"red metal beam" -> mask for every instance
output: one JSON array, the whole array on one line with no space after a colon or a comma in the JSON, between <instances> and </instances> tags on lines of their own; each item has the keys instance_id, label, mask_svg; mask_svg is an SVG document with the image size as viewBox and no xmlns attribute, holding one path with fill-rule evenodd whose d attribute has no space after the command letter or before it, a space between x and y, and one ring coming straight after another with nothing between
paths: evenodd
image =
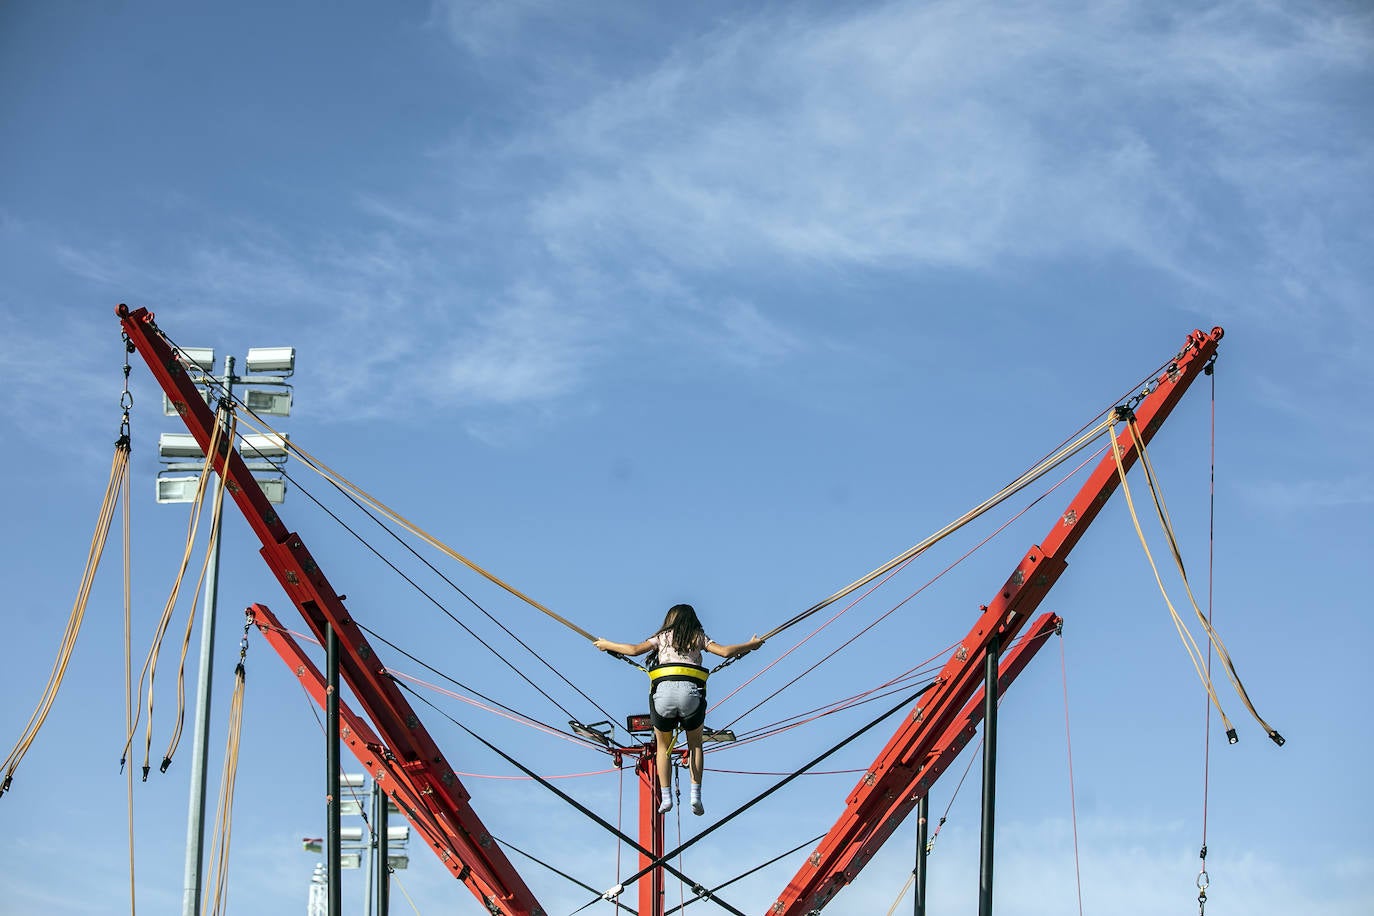
<instances>
[{"instance_id":1,"label":"red metal beam","mask_svg":"<svg viewBox=\"0 0 1374 916\"><path fill-rule=\"evenodd\" d=\"M664 850L664 817L658 811L661 795L655 752L652 747L646 747L641 752L635 768L639 783L639 843L652 854L652 859L641 850L639 854L639 869L643 869L662 857ZM639 916L662 916L664 909L664 871L660 868L655 868L638 882L639 904Z\"/></svg>"},{"instance_id":2,"label":"red metal beam","mask_svg":"<svg viewBox=\"0 0 1374 916\"><path fill-rule=\"evenodd\" d=\"M470 870L461 860L449 837L460 829L456 824L443 825L438 821L444 814L432 812L425 802L422 790L412 781L408 772L396 764L386 747L367 722L341 699L339 704L341 724L339 735L367 772L391 799L454 875L465 882L470 880ZM326 679L313 660L308 657L294 638L267 606L255 603L248 609L254 624L298 679L306 691L322 709L327 708Z\"/></svg>"},{"instance_id":3,"label":"red metal beam","mask_svg":"<svg viewBox=\"0 0 1374 916\"><path fill-rule=\"evenodd\" d=\"M261 554L319 641L324 642L326 625L333 627L340 646L340 673L400 769L404 771L435 821L453 832L446 839L470 874L469 887L490 912L526 916L542 916L544 911L498 845L493 840L467 801L471 798L410 705L378 661L374 651L298 535L287 530L231 442L224 442L212 459L214 469L226 478L226 487L263 545ZM116 308L125 332L203 450L208 452L216 420L148 309Z\"/></svg>"},{"instance_id":4,"label":"red metal beam","mask_svg":"<svg viewBox=\"0 0 1374 916\"><path fill-rule=\"evenodd\" d=\"M996 635L1001 646L1009 646L1067 567L1067 557L1119 483L1114 457L1108 455L1099 462L1041 545L1031 547L938 676L937 685L908 716L848 798L846 809L770 910L776 916L801 916L819 911L844 886L852 880L969 739L981 715L982 669L990 641ZM1148 442L1190 385L1214 357L1223 329L1216 328L1209 334L1196 330L1134 407L1144 441ZM999 663L1025 665L1043 640L1032 637ZM1127 469L1138 457L1128 429L1116 436ZM1036 622L1037 631L1048 624L1045 616Z\"/></svg>"}]
</instances>

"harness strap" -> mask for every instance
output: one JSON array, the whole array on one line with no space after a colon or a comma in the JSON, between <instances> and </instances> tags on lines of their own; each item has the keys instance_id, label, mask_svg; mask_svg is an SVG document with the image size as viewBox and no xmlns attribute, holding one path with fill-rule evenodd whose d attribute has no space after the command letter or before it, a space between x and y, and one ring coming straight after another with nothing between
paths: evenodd
<instances>
[{"instance_id":1,"label":"harness strap","mask_svg":"<svg viewBox=\"0 0 1374 916\"><path fill-rule=\"evenodd\" d=\"M648 671L651 682L656 682L662 679L679 680L689 680L704 685L709 674L709 670L703 667L689 664L664 664L654 666Z\"/></svg>"}]
</instances>

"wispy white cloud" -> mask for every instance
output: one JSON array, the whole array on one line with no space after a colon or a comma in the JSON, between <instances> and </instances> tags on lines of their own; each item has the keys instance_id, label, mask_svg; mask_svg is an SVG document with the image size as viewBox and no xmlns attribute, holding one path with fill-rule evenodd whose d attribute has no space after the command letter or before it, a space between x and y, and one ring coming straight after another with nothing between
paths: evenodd
<instances>
[{"instance_id":1,"label":"wispy white cloud","mask_svg":"<svg viewBox=\"0 0 1374 916\"><path fill-rule=\"evenodd\" d=\"M477 316L470 328L455 335L452 341L439 344L437 381L453 401L473 400L505 404L553 398L577 386L586 356L587 327L578 310L561 308L550 291L536 286L513 289L507 298Z\"/></svg>"},{"instance_id":2,"label":"wispy white cloud","mask_svg":"<svg viewBox=\"0 0 1374 916\"><path fill-rule=\"evenodd\" d=\"M464 134L449 147L450 187L354 196L370 223L360 231L291 238L271 225L221 222L214 238L186 237L181 251L151 263L149 254L65 241L51 253L66 269L101 285L130 285L194 313L204 326L232 332L245 316L285 314L309 329L318 359L349 368L314 398L361 414L429 406L547 407L585 394L596 362L623 358L622 338L667 340L744 371L770 367L822 345L785 303L768 306L740 291L720 293L719 274L761 278L851 266L915 272L932 265L995 275L1008 263L1127 258L1233 309L1327 330L1340 326L1347 364L1356 361L1372 329L1361 253L1373 243L1357 192L1374 184L1374 157L1329 90L1368 82L1374 30L1369 15L1337 6L1292 7L1255 0L1234 0L1191 10L1057 0L1001 4L994 17L981 3L880 3L851 10L776 8L712 20L661 46L657 56L606 53L603 72L528 96L509 130ZM460 2L435 2L432 19L469 55L526 60L536 39L560 32L569 15L556 4ZM585 54L564 40L550 58ZM501 422L492 414L472 421L494 430Z\"/></svg>"},{"instance_id":3,"label":"wispy white cloud","mask_svg":"<svg viewBox=\"0 0 1374 916\"><path fill-rule=\"evenodd\" d=\"M1340 217L1352 186L1369 185L1372 162L1349 133L1325 131L1344 117L1323 91L1339 81L1369 78L1372 41L1369 15L1321 5L1298 11L1257 0L1170 11L1124 3L1030 2L1000 5L994 17L980 3L881 3L850 16L762 13L684 43L656 67L627 77L530 134L522 154L555 164L563 179L531 203L531 222L551 249L569 260L638 253L688 271L782 260L792 264L946 265L987 271L1002 259L1125 256L1215 293L1257 271L1296 290L1332 292L1325 271L1301 268L1311 254L1331 253L1314 228L1293 238L1279 228Z\"/></svg>"}]
</instances>

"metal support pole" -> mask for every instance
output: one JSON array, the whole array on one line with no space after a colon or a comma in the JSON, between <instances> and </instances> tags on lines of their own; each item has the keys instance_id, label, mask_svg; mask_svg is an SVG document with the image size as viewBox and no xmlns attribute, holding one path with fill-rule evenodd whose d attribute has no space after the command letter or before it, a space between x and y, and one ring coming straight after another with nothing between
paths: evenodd
<instances>
[{"instance_id":1,"label":"metal support pole","mask_svg":"<svg viewBox=\"0 0 1374 916\"><path fill-rule=\"evenodd\" d=\"M992 916L993 864L995 808L995 788L998 682L998 665L1000 653L1000 637L994 635L989 642L985 659L984 728L981 837L980 857L979 916Z\"/></svg>"},{"instance_id":2,"label":"metal support pole","mask_svg":"<svg viewBox=\"0 0 1374 916\"><path fill-rule=\"evenodd\" d=\"M327 699L326 708L327 827L326 850L329 916L342 916L341 890L340 763L339 692L339 650L337 636L331 624L326 624L326 665Z\"/></svg>"},{"instance_id":3,"label":"metal support pole","mask_svg":"<svg viewBox=\"0 0 1374 916\"><path fill-rule=\"evenodd\" d=\"M368 811L361 810L363 802L358 798L360 809L359 813L369 830L364 832L364 841L366 850L365 877L365 882L363 894L363 913L367 916L373 916L373 906L375 898L374 882L376 870L377 856L377 837L375 831L375 822L372 818L373 800L369 795L368 802Z\"/></svg>"},{"instance_id":4,"label":"metal support pole","mask_svg":"<svg viewBox=\"0 0 1374 916\"><path fill-rule=\"evenodd\" d=\"M928 796L923 794L918 801L917 838L917 846L914 873L914 916L926 916L926 902L928 835Z\"/></svg>"},{"instance_id":5,"label":"metal support pole","mask_svg":"<svg viewBox=\"0 0 1374 916\"><path fill-rule=\"evenodd\" d=\"M377 868L376 873L374 913L378 916L389 916L389 886L390 870L389 866L388 813L389 798L374 779L373 785L374 823L377 834L376 851Z\"/></svg>"},{"instance_id":6,"label":"metal support pole","mask_svg":"<svg viewBox=\"0 0 1374 916\"><path fill-rule=\"evenodd\" d=\"M204 854L205 818L207 790L206 767L209 750L209 723L211 711L213 668L220 550L221 516L213 518L211 538L214 546L208 559L206 574L206 589L203 602L196 710L193 731L186 846L184 872L183 916L198 916L201 910L202 882L201 868ZM226 356L224 372L225 398L231 398L234 375L234 357Z\"/></svg>"},{"instance_id":7,"label":"metal support pole","mask_svg":"<svg viewBox=\"0 0 1374 916\"><path fill-rule=\"evenodd\" d=\"M663 815L658 812L661 797L654 744L642 748L636 768L640 783L640 829L639 844L653 854L651 859L640 852L639 861L641 870L663 856L664 848ZM655 867L639 881L639 916L664 916L664 874L661 867Z\"/></svg>"}]
</instances>

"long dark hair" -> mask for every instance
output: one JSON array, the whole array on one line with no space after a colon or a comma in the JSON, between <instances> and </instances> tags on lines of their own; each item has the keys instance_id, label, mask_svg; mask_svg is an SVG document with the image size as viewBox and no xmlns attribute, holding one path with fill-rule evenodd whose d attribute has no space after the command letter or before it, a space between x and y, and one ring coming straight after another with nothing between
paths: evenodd
<instances>
[{"instance_id":1,"label":"long dark hair","mask_svg":"<svg viewBox=\"0 0 1374 916\"><path fill-rule=\"evenodd\" d=\"M679 652L689 652L696 648L696 643L705 635L703 627L693 607L688 604L677 604L669 609L659 632L668 634L668 642Z\"/></svg>"}]
</instances>

